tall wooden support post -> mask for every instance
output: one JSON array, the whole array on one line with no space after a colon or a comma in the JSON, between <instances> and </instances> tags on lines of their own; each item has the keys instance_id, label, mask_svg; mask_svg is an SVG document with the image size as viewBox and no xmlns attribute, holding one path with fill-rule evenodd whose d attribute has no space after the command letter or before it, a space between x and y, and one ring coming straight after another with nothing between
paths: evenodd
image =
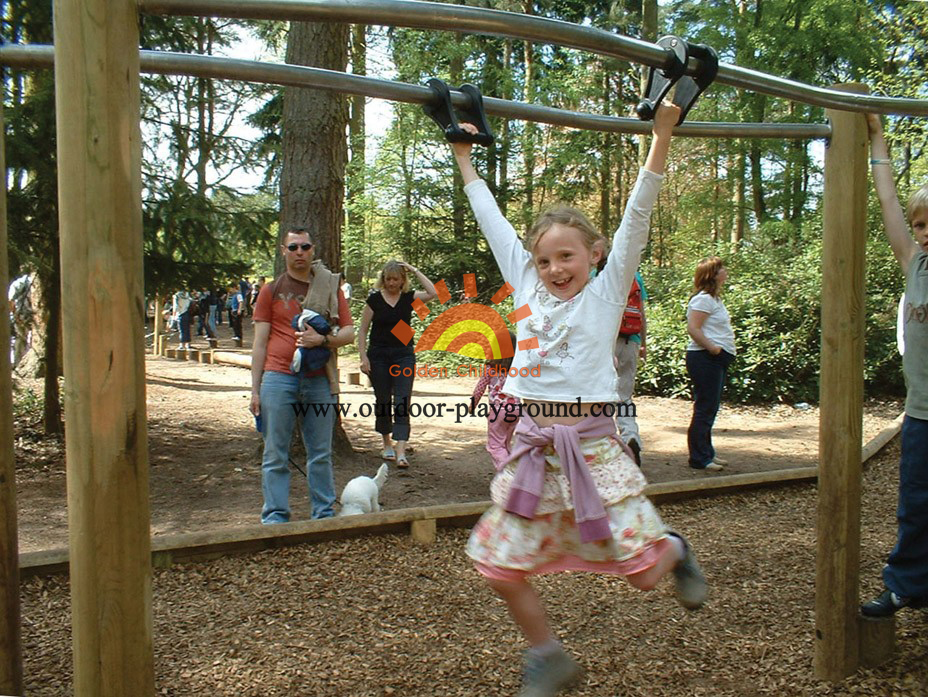
<instances>
[{"instance_id":1,"label":"tall wooden support post","mask_svg":"<svg viewBox=\"0 0 928 697\"><path fill-rule=\"evenodd\" d=\"M144 372L144 317L139 113L140 104L137 6L132 0L54 0L55 57L63 316L67 475L75 697L148 697L154 694L147 442Z\"/></svg>"},{"instance_id":2,"label":"tall wooden support post","mask_svg":"<svg viewBox=\"0 0 928 697\"><path fill-rule=\"evenodd\" d=\"M160 351L160 344L164 331L164 325L162 308L163 300L160 294L155 294L154 299L153 331L152 342L152 355L159 355Z\"/></svg>"},{"instance_id":3,"label":"tall wooden support post","mask_svg":"<svg viewBox=\"0 0 928 697\"><path fill-rule=\"evenodd\" d=\"M857 113L827 110L833 133L826 151L823 210L822 340L821 359L815 639L815 674L820 679L837 681L855 672L859 664L857 628L860 522L863 372L864 354L864 276L868 162L868 136L864 116ZM866 93L865 86L846 84L835 88Z\"/></svg>"},{"instance_id":4,"label":"tall wooden support post","mask_svg":"<svg viewBox=\"0 0 928 697\"><path fill-rule=\"evenodd\" d=\"M23 693L22 657L21 650L17 515L15 476L15 460L13 443L12 380L9 350L10 342L10 323L5 316L0 318L0 604L0 694L18 695ZM3 108L0 102L0 173L5 173L0 191L0 290L5 294L9 284L5 165L3 134Z\"/></svg>"}]
</instances>

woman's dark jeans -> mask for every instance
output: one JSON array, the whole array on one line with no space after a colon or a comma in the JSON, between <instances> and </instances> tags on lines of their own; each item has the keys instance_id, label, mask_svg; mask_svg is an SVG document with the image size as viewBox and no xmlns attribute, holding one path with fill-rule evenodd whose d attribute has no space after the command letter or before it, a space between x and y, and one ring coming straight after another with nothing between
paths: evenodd
<instances>
[{"instance_id":1,"label":"woman's dark jeans","mask_svg":"<svg viewBox=\"0 0 928 697\"><path fill-rule=\"evenodd\" d=\"M370 378L375 394L375 430L382 435L391 435L395 441L408 441L410 434L409 405L414 378L415 364L415 354L410 347L372 347L367 351L370 364Z\"/></svg>"},{"instance_id":2,"label":"woman's dark jeans","mask_svg":"<svg viewBox=\"0 0 928 697\"><path fill-rule=\"evenodd\" d=\"M178 316L178 320L180 336L180 343L185 344L189 344L191 341L191 319L189 310L182 313Z\"/></svg>"},{"instance_id":3,"label":"woman's dark jeans","mask_svg":"<svg viewBox=\"0 0 928 697\"><path fill-rule=\"evenodd\" d=\"M715 456L715 452L712 442L711 431L720 406L723 386L728 367L734 359L733 355L723 350L716 356L705 350L686 351L686 367L693 386L694 405L692 418L687 435L690 467L702 469L712 462Z\"/></svg>"}]
</instances>

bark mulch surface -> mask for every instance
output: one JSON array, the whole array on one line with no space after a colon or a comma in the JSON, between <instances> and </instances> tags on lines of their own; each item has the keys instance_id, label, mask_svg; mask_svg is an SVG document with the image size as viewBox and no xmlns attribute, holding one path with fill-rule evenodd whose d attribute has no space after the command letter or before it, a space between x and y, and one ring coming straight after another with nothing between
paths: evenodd
<instances>
[{"instance_id":1,"label":"bark mulch surface","mask_svg":"<svg viewBox=\"0 0 928 697\"><path fill-rule=\"evenodd\" d=\"M441 531L433 547L419 547L402 535L340 541L184 565L154 572L153 594L155 671L158 695L377 697L388 695L429 696L514 695L518 690L521 641L504 608L472 569L463 552L467 530ZM864 695L924 697L928 692L928 612L904 610L897 617L897 652L893 660L879 669L862 670L838 684L819 683L813 676L816 487L802 485L660 506L667 523L689 535L713 588L704 609L688 613L675 602L669 581L650 594L636 591L620 579L588 574L563 574L541 579L536 584L548 607L555 630L586 670L584 682L570 694L589 697L642 696ZM71 669L68 580L63 575L23 581L23 636L27 692L31 697L70 695ZM865 599L880 591L879 569L894 540L898 447L894 441L864 472L860 592Z\"/></svg>"}]
</instances>

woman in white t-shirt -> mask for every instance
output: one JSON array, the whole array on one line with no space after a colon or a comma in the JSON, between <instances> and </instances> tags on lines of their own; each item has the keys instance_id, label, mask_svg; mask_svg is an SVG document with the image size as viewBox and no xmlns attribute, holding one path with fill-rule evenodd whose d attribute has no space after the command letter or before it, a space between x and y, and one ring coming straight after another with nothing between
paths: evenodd
<instances>
[{"instance_id":1,"label":"woman in white t-shirt","mask_svg":"<svg viewBox=\"0 0 928 697\"><path fill-rule=\"evenodd\" d=\"M691 338L686 355L686 368L693 385L694 409L688 432L689 464L691 468L712 471L722 470L726 462L717 458L712 444L711 431L720 405L722 391L727 370L735 356L736 350L729 313L719 296L729 273L719 257L714 256L703 260L697 266L694 279L694 289L687 308L687 330Z\"/></svg>"}]
</instances>

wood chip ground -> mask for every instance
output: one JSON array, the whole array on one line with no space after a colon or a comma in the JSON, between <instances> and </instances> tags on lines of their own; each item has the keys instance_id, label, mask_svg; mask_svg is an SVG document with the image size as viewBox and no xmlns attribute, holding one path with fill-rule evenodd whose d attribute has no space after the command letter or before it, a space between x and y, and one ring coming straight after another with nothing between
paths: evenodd
<instances>
[{"instance_id":1,"label":"wood chip ground","mask_svg":"<svg viewBox=\"0 0 928 697\"><path fill-rule=\"evenodd\" d=\"M406 536L385 536L300 547L155 570L153 582L154 648L158 696L258 697L295 696L341 697L515 695L518 690L522 642L503 607L473 570L463 552L467 530L441 531L434 547L418 547ZM558 635L586 669L584 682L569 694L579 697L782 696L850 695L912 697L928 696L928 612L902 611L897 618L897 653L890 663L831 685L813 677L813 650L816 498L814 486L797 486L661 506L666 522L690 537L713 587L708 605L698 612L686 612L674 600L670 582L647 594L635 590L620 579L586 574L561 574L537 581ZM56 697L72 694L68 580L60 576L23 582L23 632L27 694L33 697ZM898 447L895 442L870 464L865 474L862 517L861 596L867 598L880 591L880 568L894 540Z\"/></svg>"}]
</instances>

